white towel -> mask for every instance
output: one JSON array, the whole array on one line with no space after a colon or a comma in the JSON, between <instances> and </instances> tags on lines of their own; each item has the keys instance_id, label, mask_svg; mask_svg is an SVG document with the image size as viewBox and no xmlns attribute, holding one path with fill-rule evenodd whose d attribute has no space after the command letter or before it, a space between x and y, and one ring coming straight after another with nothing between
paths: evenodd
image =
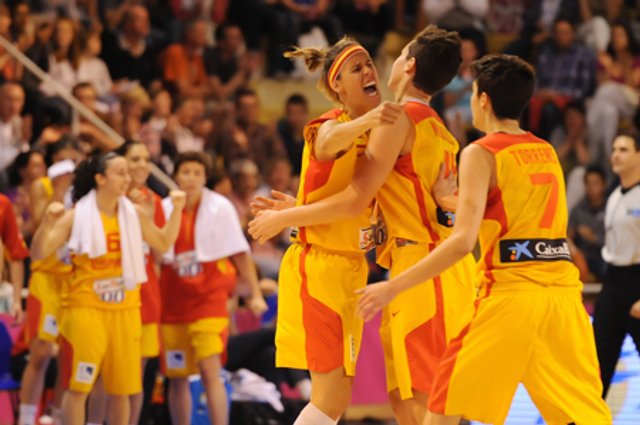
<instances>
[{"instance_id":1,"label":"white towel","mask_svg":"<svg viewBox=\"0 0 640 425\"><path fill-rule=\"evenodd\" d=\"M195 222L195 241L196 261L203 263L225 258L238 253L251 251L243 233L237 212L229 200L223 196L205 188L203 190ZM173 210L173 205L170 198L165 198L162 202L163 210L167 219ZM163 262L170 265L175 259L174 246L163 255Z\"/></svg>"},{"instance_id":2,"label":"white towel","mask_svg":"<svg viewBox=\"0 0 640 425\"><path fill-rule=\"evenodd\" d=\"M139 219L133 203L123 196L118 199L118 221L120 236L122 275L125 286L128 290L134 289L137 285L147 281L143 248L143 239ZM98 209L95 190L91 190L88 194L83 197L76 203L74 219L71 235L68 245L70 249L76 253L85 254L94 259L107 254L106 239L100 213Z\"/></svg>"}]
</instances>

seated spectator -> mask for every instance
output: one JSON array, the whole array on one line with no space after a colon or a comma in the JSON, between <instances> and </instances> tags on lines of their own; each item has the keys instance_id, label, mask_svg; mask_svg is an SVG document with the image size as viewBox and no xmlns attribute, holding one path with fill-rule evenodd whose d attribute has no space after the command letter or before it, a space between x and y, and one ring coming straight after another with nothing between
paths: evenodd
<instances>
[{"instance_id":1,"label":"seated spectator","mask_svg":"<svg viewBox=\"0 0 640 425\"><path fill-rule=\"evenodd\" d=\"M8 82L0 85L0 189L5 188L7 183L7 168L21 151L27 151L29 146L28 142L31 136L30 131L31 120L28 118L22 118L21 113L24 105L25 97L24 91L18 83Z\"/></svg>"},{"instance_id":2,"label":"seated spectator","mask_svg":"<svg viewBox=\"0 0 640 425\"><path fill-rule=\"evenodd\" d=\"M271 5L272 35L268 57L268 76L274 76L291 71L292 67L290 63L282 58L282 54L293 45L297 45L299 36L309 32L314 25L320 27L330 45L336 43L344 34L341 22L330 10L331 1L327 0L283 0Z\"/></svg>"},{"instance_id":3,"label":"seated spectator","mask_svg":"<svg viewBox=\"0 0 640 425\"><path fill-rule=\"evenodd\" d=\"M149 14L147 9L141 5L127 5L120 24L120 29L116 32L106 31L102 33L103 39L103 47L101 56L109 68L110 74L116 85L120 85L135 81L146 87L156 78L160 76L157 64L157 57L160 46L154 44L149 40L150 29Z\"/></svg>"},{"instance_id":4,"label":"seated spectator","mask_svg":"<svg viewBox=\"0 0 640 425\"><path fill-rule=\"evenodd\" d=\"M467 132L472 126L472 122L470 102L472 91L472 84L474 77L471 71L471 63L481 55L480 50L473 38L461 35L462 40L461 45L462 62L459 72L447 86L443 90L445 111L444 116L447 127L463 147L467 145L468 139Z\"/></svg>"},{"instance_id":5,"label":"seated spectator","mask_svg":"<svg viewBox=\"0 0 640 425\"><path fill-rule=\"evenodd\" d=\"M605 271L606 265L600 254L604 243L604 216L606 201L606 181L604 171L598 166L591 166L586 169L584 177L584 183L586 194L582 200L571 210L569 218L568 234L576 246L583 254L587 262L589 270L595 279L601 280Z\"/></svg>"},{"instance_id":6,"label":"seated spectator","mask_svg":"<svg viewBox=\"0 0 640 425\"><path fill-rule=\"evenodd\" d=\"M254 70L252 66L252 62L249 56L241 54L244 46L244 40L240 27L234 24L221 24L216 28L215 33L216 47L205 50L204 59L206 72L210 79L214 98L220 100L228 100L233 97L239 88L245 88L248 84Z\"/></svg>"},{"instance_id":7,"label":"seated spectator","mask_svg":"<svg viewBox=\"0 0 640 425\"><path fill-rule=\"evenodd\" d=\"M121 124L118 128L120 133L126 139L131 139L138 140L143 118L151 102L147 93L141 86L135 86L134 88L125 93L121 97Z\"/></svg>"},{"instance_id":8,"label":"seated spectator","mask_svg":"<svg viewBox=\"0 0 640 425\"><path fill-rule=\"evenodd\" d=\"M236 117L235 125L223 135L216 147L218 153L222 155L227 165L236 158L248 158L258 165L259 170L264 171L269 160L273 158L286 156L286 151L275 130L260 122L260 103L257 94L252 90L241 90L238 94L235 101Z\"/></svg>"},{"instance_id":9,"label":"seated spectator","mask_svg":"<svg viewBox=\"0 0 640 425\"><path fill-rule=\"evenodd\" d=\"M78 83L78 70L80 63L80 49L79 40L76 27L72 20L65 18L61 18L56 21L51 42L51 52L48 58L48 67L45 69L50 76L64 88L70 92L74 85ZM47 96L54 96L56 93L54 86L43 81L40 85L40 90Z\"/></svg>"},{"instance_id":10,"label":"seated spectator","mask_svg":"<svg viewBox=\"0 0 640 425\"><path fill-rule=\"evenodd\" d=\"M600 159L601 166L606 167L611 153L611 147L613 140L618 133L618 127L621 119L630 119L634 114L639 102L638 93L640 86L640 46L629 25L621 21L612 24L612 39L607 51L599 54L597 71L598 85L588 113L589 132L594 136L594 142L591 146L591 154L593 159Z\"/></svg>"},{"instance_id":11,"label":"seated spectator","mask_svg":"<svg viewBox=\"0 0 640 425\"><path fill-rule=\"evenodd\" d=\"M545 43L539 55L536 67L538 82L536 91L530 102L529 128L543 138L548 138L550 133L556 125L560 124L561 112L570 100L584 98L593 91L595 80L595 56L588 48L576 41L574 26L569 19L562 17L556 20L554 25L553 40Z\"/></svg>"},{"instance_id":12,"label":"seated spectator","mask_svg":"<svg viewBox=\"0 0 640 425\"><path fill-rule=\"evenodd\" d=\"M16 41L21 51L26 51L35 41L35 36L36 28L33 17L32 17L29 3L25 1L18 1L13 7L12 25L11 29L12 39Z\"/></svg>"},{"instance_id":13,"label":"seated spectator","mask_svg":"<svg viewBox=\"0 0 640 425\"><path fill-rule=\"evenodd\" d=\"M252 217L250 205L254 198L258 187L259 178L258 169L255 163L249 159L237 159L230 164L229 171L233 191L229 199L237 210L242 228L246 231L248 222Z\"/></svg>"},{"instance_id":14,"label":"seated spectator","mask_svg":"<svg viewBox=\"0 0 640 425\"><path fill-rule=\"evenodd\" d=\"M564 125L555 129L551 134L550 141L556 150L559 159L566 177L567 177L576 166L585 166L590 163L591 157L589 150L591 139L588 134L586 122L586 115L584 102L580 100L573 100L567 104L564 114Z\"/></svg>"},{"instance_id":15,"label":"seated spectator","mask_svg":"<svg viewBox=\"0 0 640 425\"><path fill-rule=\"evenodd\" d=\"M0 47L0 79L3 81L17 81L21 80L23 73L23 65L19 62L2 47ZM0 35L12 41L11 28L12 20L10 12L8 8L5 4L0 4Z\"/></svg>"},{"instance_id":16,"label":"seated spectator","mask_svg":"<svg viewBox=\"0 0 640 425\"><path fill-rule=\"evenodd\" d=\"M292 167L293 174L299 177L301 169L302 154L304 146L304 140L303 131L305 126L309 120L309 110L307 98L300 94L293 94L287 99L285 107L285 116L278 121L276 127L278 136L282 141L287 152L287 156Z\"/></svg>"},{"instance_id":17,"label":"seated spectator","mask_svg":"<svg viewBox=\"0 0 640 425\"><path fill-rule=\"evenodd\" d=\"M152 94L151 101L151 108L147 122L153 129L160 133L163 132L172 114L173 100L170 94L166 89L163 88Z\"/></svg>"},{"instance_id":18,"label":"seated spectator","mask_svg":"<svg viewBox=\"0 0 640 425\"><path fill-rule=\"evenodd\" d=\"M489 12L487 16L487 26L489 31L493 33L512 35L517 35L522 31L524 18L525 4L522 0L490 0L490 5Z\"/></svg>"},{"instance_id":19,"label":"seated spectator","mask_svg":"<svg viewBox=\"0 0 640 425\"><path fill-rule=\"evenodd\" d=\"M100 150L106 153L118 147L117 143L91 122L82 117L78 117L78 125L76 129L78 135L81 141L90 146L89 150ZM73 87L72 94L75 97L86 107L108 125L112 124L106 105L99 103L97 92L91 83L84 82L78 84Z\"/></svg>"},{"instance_id":20,"label":"seated spectator","mask_svg":"<svg viewBox=\"0 0 640 425\"><path fill-rule=\"evenodd\" d=\"M197 134L196 129L198 122L202 116L202 99L196 96L192 96L183 99L177 102L175 108L175 113L168 122L164 130L164 135L175 147L178 153L193 151L202 152L204 148L205 142L203 138Z\"/></svg>"},{"instance_id":21,"label":"seated spectator","mask_svg":"<svg viewBox=\"0 0 640 425\"><path fill-rule=\"evenodd\" d=\"M184 42L174 44L168 47L163 56L163 76L166 81L173 83L177 86L179 95L183 97L201 96L208 97L213 97L213 90L205 69L203 57L203 53L206 46L206 34L207 26L205 21L200 19L190 22L185 29Z\"/></svg>"},{"instance_id":22,"label":"seated spectator","mask_svg":"<svg viewBox=\"0 0 640 425\"><path fill-rule=\"evenodd\" d=\"M24 239L29 241L36 229L35 224L30 215L30 196L31 184L46 175L46 168L44 156L40 151L33 150L20 153L9 168L9 187L6 194L13 205L15 214Z\"/></svg>"},{"instance_id":23,"label":"seated spectator","mask_svg":"<svg viewBox=\"0 0 640 425\"><path fill-rule=\"evenodd\" d=\"M99 56L102 49L102 43L100 33L94 30L86 32L81 38L80 45L81 50L80 63L78 71L78 81L91 83L100 98L105 99L111 95L113 88L113 83L106 64Z\"/></svg>"},{"instance_id":24,"label":"seated spectator","mask_svg":"<svg viewBox=\"0 0 640 425\"><path fill-rule=\"evenodd\" d=\"M432 23L444 28L453 29L474 28L481 31L484 30L484 20L489 10L489 0L423 0L422 4L428 20Z\"/></svg>"},{"instance_id":25,"label":"seated spectator","mask_svg":"<svg viewBox=\"0 0 640 425\"><path fill-rule=\"evenodd\" d=\"M340 18L344 27L345 33L349 34L355 38L374 58L387 32L391 29L393 24L394 13L392 4L385 0L343 0L337 2L336 13Z\"/></svg>"}]
</instances>

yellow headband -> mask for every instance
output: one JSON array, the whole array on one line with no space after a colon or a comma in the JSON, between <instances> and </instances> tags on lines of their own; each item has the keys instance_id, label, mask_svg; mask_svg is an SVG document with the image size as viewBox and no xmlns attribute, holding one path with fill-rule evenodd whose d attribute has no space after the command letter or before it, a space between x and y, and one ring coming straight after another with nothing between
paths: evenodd
<instances>
[{"instance_id":1,"label":"yellow headband","mask_svg":"<svg viewBox=\"0 0 640 425\"><path fill-rule=\"evenodd\" d=\"M327 74L327 79L330 86L333 90L334 84L344 65L349 58L356 53L363 52L368 55L368 52L361 46L356 44L349 47L340 52L336 58L331 65Z\"/></svg>"}]
</instances>

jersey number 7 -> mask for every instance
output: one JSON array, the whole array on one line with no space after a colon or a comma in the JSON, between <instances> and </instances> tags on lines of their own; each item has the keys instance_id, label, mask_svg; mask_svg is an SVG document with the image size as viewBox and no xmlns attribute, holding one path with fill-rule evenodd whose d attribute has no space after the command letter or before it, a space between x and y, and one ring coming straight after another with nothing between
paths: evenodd
<instances>
[{"instance_id":1,"label":"jersey number 7","mask_svg":"<svg viewBox=\"0 0 640 425\"><path fill-rule=\"evenodd\" d=\"M530 180L533 185L551 185L550 191L548 195L542 217L539 223L539 228L547 229L551 227L557 208L558 202L558 196L559 186L557 178L554 173L534 173L530 175Z\"/></svg>"}]
</instances>

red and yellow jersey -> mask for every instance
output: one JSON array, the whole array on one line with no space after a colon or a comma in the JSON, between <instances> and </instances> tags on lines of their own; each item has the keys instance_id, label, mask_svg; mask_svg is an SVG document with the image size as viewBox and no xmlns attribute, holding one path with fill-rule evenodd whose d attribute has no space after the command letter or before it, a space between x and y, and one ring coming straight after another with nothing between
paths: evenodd
<instances>
[{"instance_id":1,"label":"red and yellow jersey","mask_svg":"<svg viewBox=\"0 0 640 425\"><path fill-rule=\"evenodd\" d=\"M160 310L161 306L159 282L156 270L156 261L150 248L146 242L143 245L145 252L145 262L148 281L141 285L140 291L141 301L141 316L143 324L154 323L159 323L160 319ZM146 187L142 189L144 195L153 200L154 208L153 214L154 222L159 228L163 228L166 222L161 203L162 199L152 191Z\"/></svg>"},{"instance_id":2,"label":"red and yellow jersey","mask_svg":"<svg viewBox=\"0 0 640 425\"><path fill-rule=\"evenodd\" d=\"M63 295L62 302L62 307L86 307L110 310L119 310L140 307L140 293L139 286L132 290L127 290L124 285L124 281L122 277L120 234L117 216L110 217L101 213L102 220L106 241L107 253L101 257L90 258L85 254L74 255L72 259L74 270L73 276Z\"/></svg>"},{"instance_id":3,"label":"red and yellow jersey","mask_svg":"<svg viewBox=\"0 0 640 425\"><path fill-rule=\"evenodd\" d=\"M163 264L160 283L162 306L162 323L189 323L200 319L214 317L228 317L227 300L235 288L237 273L235 267L229 258L225 258L205 263L198 262L196 258L195 243L195 225L198 206L191 211L183 210L179 234L174 247L175 260L172 264Z\"/></svg>"},{"instance_id":4,"label":"red and yellow jersey","mask_svg":"<svg viewBox=\"0 0 640 425\"><path fill-rule=\"evenodd\" d=\"M495 133L474 142L491 153L495 158L497 184L488 195L487 204L479 235L483 259L478 263L482 276L482 282L489 291L492 284L524 283L534 283L542 285L580 286L579 272L572 262L566 238L568 218L563 172L554 149L549 143L530 134L514 135Z\"/></svg>"},{"instance_id":5,"label":"red and yellow jersey","mask_svg":"<svg viewBox=\"0 0 640 425\"><path fill-rule=\"evenodd\" d=\"M455 218L454 214L440 209L432 195L432 188L438 177L441 164L445 164L447 176L451 173L457 174L456 157L459 150L459 144L446 128L438 114L426 103L416 100L410 100L406 103L405 111L415 126L415 141L410 152L399 157L396 162L392 171L377 193L376 198L384 219L387 235L387 243L379 250L378 263L385 267L390 267L390 250L396 246L395 240L402 239L419 243L436 244L450 235Z\"/></svg>"},{"instance_id":6,"label":"red and yellow jersey","mask_svg":"<svg viewBox=\"0 0 640 425\"><path fill-rule=\"evenodd\" d=\"M11 260L23 260L29 256L29 252L22 237L11 202L5 195L0 194L0 236L4 250L4 258Z\"/></svg>"},{"instance_id":7,"label":"red and yellow jersey","mask_svg":"<svg viewBox=\"0 0 640 425\"><path fill-rule=\"evenodd\" d=\"M368 139L368 133L363 134L354 141L352 146L336 159L321 161L315 158L313 151L319 127L326 121L333 120L340 122L347 122L351 120L344 111L335 108L307 124L304 130L305 145L303 152L301 178L297 200L298 205L311 204L340 192L348 186L353 177L358 156L364 153ZM370 219L371 211L368 209L356 218L340 220L327 224L303 227L299 228L296 239L302 243L316 245L331 251L364 252L373 247Z\"/></svg>"},{"instance_id":8,"label":"red and yellow jersey","mask_svg":"<svg viewBox=\"0 0 640 425\"><path fill-rule=\"evenodd\" d=\"M71 258L68 250L66 246L42 260L33 261L30 266L32 271L38 271L60 275L71 275L73 268L71 262ZM37 180L43 186L48 200L52 199L54 192L52 181L48 177L42 177Z\"/></svg>"}]
</instances>

